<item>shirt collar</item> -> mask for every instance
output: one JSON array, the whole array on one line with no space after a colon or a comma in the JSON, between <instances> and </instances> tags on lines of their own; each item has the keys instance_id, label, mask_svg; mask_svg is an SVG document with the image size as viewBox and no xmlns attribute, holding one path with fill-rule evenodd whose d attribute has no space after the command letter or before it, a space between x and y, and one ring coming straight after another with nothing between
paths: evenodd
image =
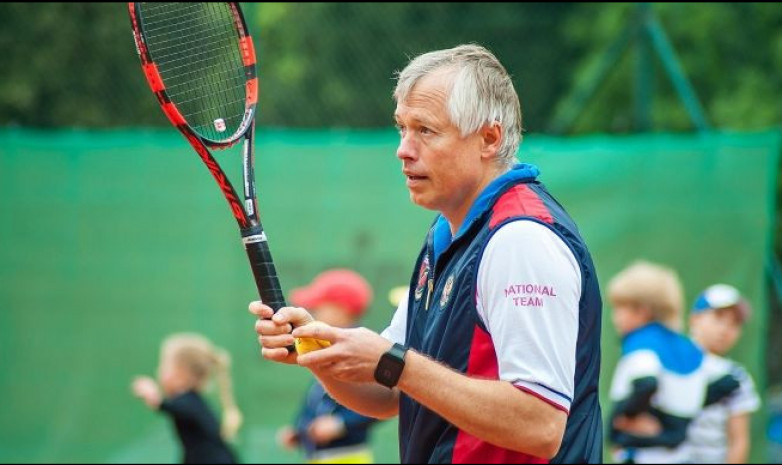
<instances>
[{"instance_id":1,"label":"shirt collar","mask_svg":"<svg viewBox=\"0 0 782 465\"><path fill-rule=\"evenodd\" d=\"M456 239L462 236L469 228L475 220L491 207L498 196L505 191L508 186L516 184L521 180L532 181L539 177L540 171L535 165L524 163L515 164L512 169L502 174L485 187L474 202L455 236L451 235L449 223L444 216L439 215L435 224L433 234L433 244L435 259Z\"/></svg>"}]
</instances>

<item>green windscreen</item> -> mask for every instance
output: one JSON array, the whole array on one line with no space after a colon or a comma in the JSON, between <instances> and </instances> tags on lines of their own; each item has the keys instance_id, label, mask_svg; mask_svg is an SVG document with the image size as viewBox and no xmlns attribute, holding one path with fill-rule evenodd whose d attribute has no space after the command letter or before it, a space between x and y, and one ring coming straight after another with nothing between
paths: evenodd
<instances>
[{"instance_id":1,"label":"green windscreen","mask_svg":"<svg viewBox=\"0 0 782 465\"><path fill-rule=\"evenodd\" d=\"M0 400L0 462L178 462L178 447L168 418L151 412L130 394L129 382L137 374L155 374L160 341L172 331L198 331L232 353L234 386L245 420L236 447L243 462L299 462L301 454L281 450L275 443L275 430L293 420L311 377L304 369L262 361L247 304L258 297L235 223L215 182L183 137L171 128L158 131L73 132L0 130ZM746 293L755 311L733 356L747 367L763 390L766 310L762 269L770 246L780 141L779 132L567 138L526 135L519 158L541 168L541 180L576 220L593 256L602 286L628 263L640 257L675 267L684 282L688 304L709 284L726 281ZM374 287L375 299L364 325L380 331L394 312L386 296L391 287L407 284L418 249L434 214L410 203L396 154L396 131L288 131L259 128L256 142L259 207L284 291L305 284L326 267L349 266L364 274ZM611 325L610 308L604 304L602 394L604 415L609 411L605 396L617 358L618 338ZM377 462L398 462L395 420L378 424L371 437ZM755 417L752 457L760 461L763 444L762 414ZM235 180L241 160L235 152L218 154ZM216 391L208 398L218 408Z\"/></svg>"}]
</instances>

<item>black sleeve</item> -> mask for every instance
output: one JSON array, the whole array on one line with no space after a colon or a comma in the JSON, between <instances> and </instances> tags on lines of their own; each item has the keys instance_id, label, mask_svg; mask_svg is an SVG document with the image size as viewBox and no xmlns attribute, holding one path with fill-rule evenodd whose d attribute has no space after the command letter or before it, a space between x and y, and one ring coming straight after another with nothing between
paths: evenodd
<instances>
[{"instance_id":1,"label":"black sleeve","mask_svg":"<svg viewBox=\"0 0 782 465\"><path fill-rule=\"evenodd\" d=\"M722 377L710 383L707 388L704 406L708 406L717 402L718 402L727 397L737 390L740 386L739 380L731 374L727 374Z\"/></svg>"},{"instance_id":2,"label":"black sleeve","mask_svg":"<svg viewBox=\"0 0 782 465\"><path fill-rule=\"evenodd\" d=\"M208 422L208 412L203 411L203 409L190 395L182 395L171 398L167 398L162 401L160 405L159 410L168 414L176 420L188 423L195 424Z\"/></svg>"},{"instance_id":3,"label":"black sleeve","mask_svg":"<svg viewBox=\"0 0 782 465\"><path fill-rule=\"evenodd\" d=\"M661 422L662 430L660 434L656 436L635 436L612 428L611 435L611 440L616 444L625 447L653 447L657 446L668 447L675 447L681 444L686 438L687 429L690 423L690 419L678 418L670 416L665 417L656 415Z\"/></svg>"},{"instance_id":4,"label":"black sleeve","mask_svg":"<svg viewBox=\"0 0 782 465\"><path fill-rule=\"evenodd\" d=\"M642 412L648 412L651 407L651 398L658 389L658 380L654 377L644 377L634 380L632 383L633 388L629 396L624 400L615 404L614 411L614 417L621 415L631 416L635 416Z\"/></svg>"},{"instance_id":5,"label":"black sleeve","mask_svg":"<svg viewBox=\"0 0 782 465\"><path fill-rule=\"evenodd\" d=\"M610 438L611 442L623 447L651 447L655 446L674 447L684 441L689 420L674 418L666 418L651 407L651 398L657 390L659 384L656 377L643 377L633 381L631 394L624 400L615 404L612 414L612 420L610 428ZM650 437L644 436L637 436L613 428L613 419L619 416L633 417L644 412L652 414L661 422L662 431L659 435Z\"/></svg>"}]
</instances>

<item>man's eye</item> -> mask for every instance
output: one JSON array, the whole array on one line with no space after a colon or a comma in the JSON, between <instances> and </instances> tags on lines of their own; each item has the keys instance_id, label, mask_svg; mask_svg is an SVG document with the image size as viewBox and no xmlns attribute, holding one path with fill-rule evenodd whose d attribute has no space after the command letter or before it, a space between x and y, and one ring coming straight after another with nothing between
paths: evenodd
<instances>
[{"instance_id":1,"label":"man's eye","mask_svg":"<svg viewBox=\"0 0 782 465\"><path fill-rule=\"evenodd\" d=\"M427 127L422 127L419 129L420 133L425 134L430 134L433 132Z\"/></svg>"}]
</instances>

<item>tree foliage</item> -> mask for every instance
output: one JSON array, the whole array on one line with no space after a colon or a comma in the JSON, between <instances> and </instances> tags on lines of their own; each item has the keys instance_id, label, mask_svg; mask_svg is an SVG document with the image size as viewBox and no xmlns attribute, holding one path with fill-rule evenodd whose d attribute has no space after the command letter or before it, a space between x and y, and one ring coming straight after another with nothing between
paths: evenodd
<instances>
[{"instance_id":1,"label":"tree foliage","mask_svg":"<svg viewBox=\"0 0 782 465\"><path fill-rule=\"evenodd\" d=\"M570 4L397 3L365 4L324 3L320 4L259 4L247 7L258 32L262 83L262 121L272 125L315 126L386 127L392 125L394 73L404 67L409 58L425 51L473 42L487 46L500 57L520 90L527 128L542 129L556 97L564 92L576 47L561 42L554 48L550 39L562 36L562 29Z\"/></svg>"},{"instance_id":2,"label":"tree foliage","mask_svg":"<svg viewBox=\"0 0 782 465\"><path fill-rule=\"evenodd\" d=\"M578 3L256 3L243 5L249 24L256 39L261 83L259 123L272 126L317 127L388 127L391 123L394 71L401 69L410 57L422 52L469 42L481 43L495 52L512 75L521 97L526 131L544 132L556 109L572 87L588 77L589 69L633 17L634 4ZM138 68L125 4L5 3L0 6L0 47L5 53L0 92L0 125L105 127L165 124ZM782 94L782 5L769 3L679 4L653 4L712 125L721 128L750 129L780 124L782 109L775 97ZM634 131L633 109L634 54L631 48L611 73L573 128L575 132ZM689 119L658 62L653 71L653 124L658 130L690 130Z\"/></svg>"},{"instance_id":3,"label":"tree foliage","mask_svg":"<svg viewBox=\"0 0 782 465\"><path fill-rule=\"evenodd\" d=\"M0 125L16 125L38 127L110 127L114 126L159 124L165 121L141 74L130 30L126 4L78 3L2 3L0 7L0 49L4 54L0 83Z\"/></svg>"},{"instance_id":4,"label":"tree foliage","mask_svg":"<svg viewBox=\"0 0 782 465\"><path fill-rule=\"evenodd\" d=\"M782 93L782 8L780 4L757 3L724 3L718 4L660 3L653 8L677 54L680 63L702 104L708 121L716 128L745 130L778 126L782 120L782 108L778 98ZM579 7L579 14L568 17L565 41L582 44L586 52L579 60L579 64L572 76L572 86L587 77L590 68L632 19L636 4L584 4ZM574 128L575 132L612 131L625 132L634 130L633 91L635 49L630 49L586 108ZM659 61L655 56L652 117L654 130L692 131L693 126Z\"/></svg>"}]
</instances>

